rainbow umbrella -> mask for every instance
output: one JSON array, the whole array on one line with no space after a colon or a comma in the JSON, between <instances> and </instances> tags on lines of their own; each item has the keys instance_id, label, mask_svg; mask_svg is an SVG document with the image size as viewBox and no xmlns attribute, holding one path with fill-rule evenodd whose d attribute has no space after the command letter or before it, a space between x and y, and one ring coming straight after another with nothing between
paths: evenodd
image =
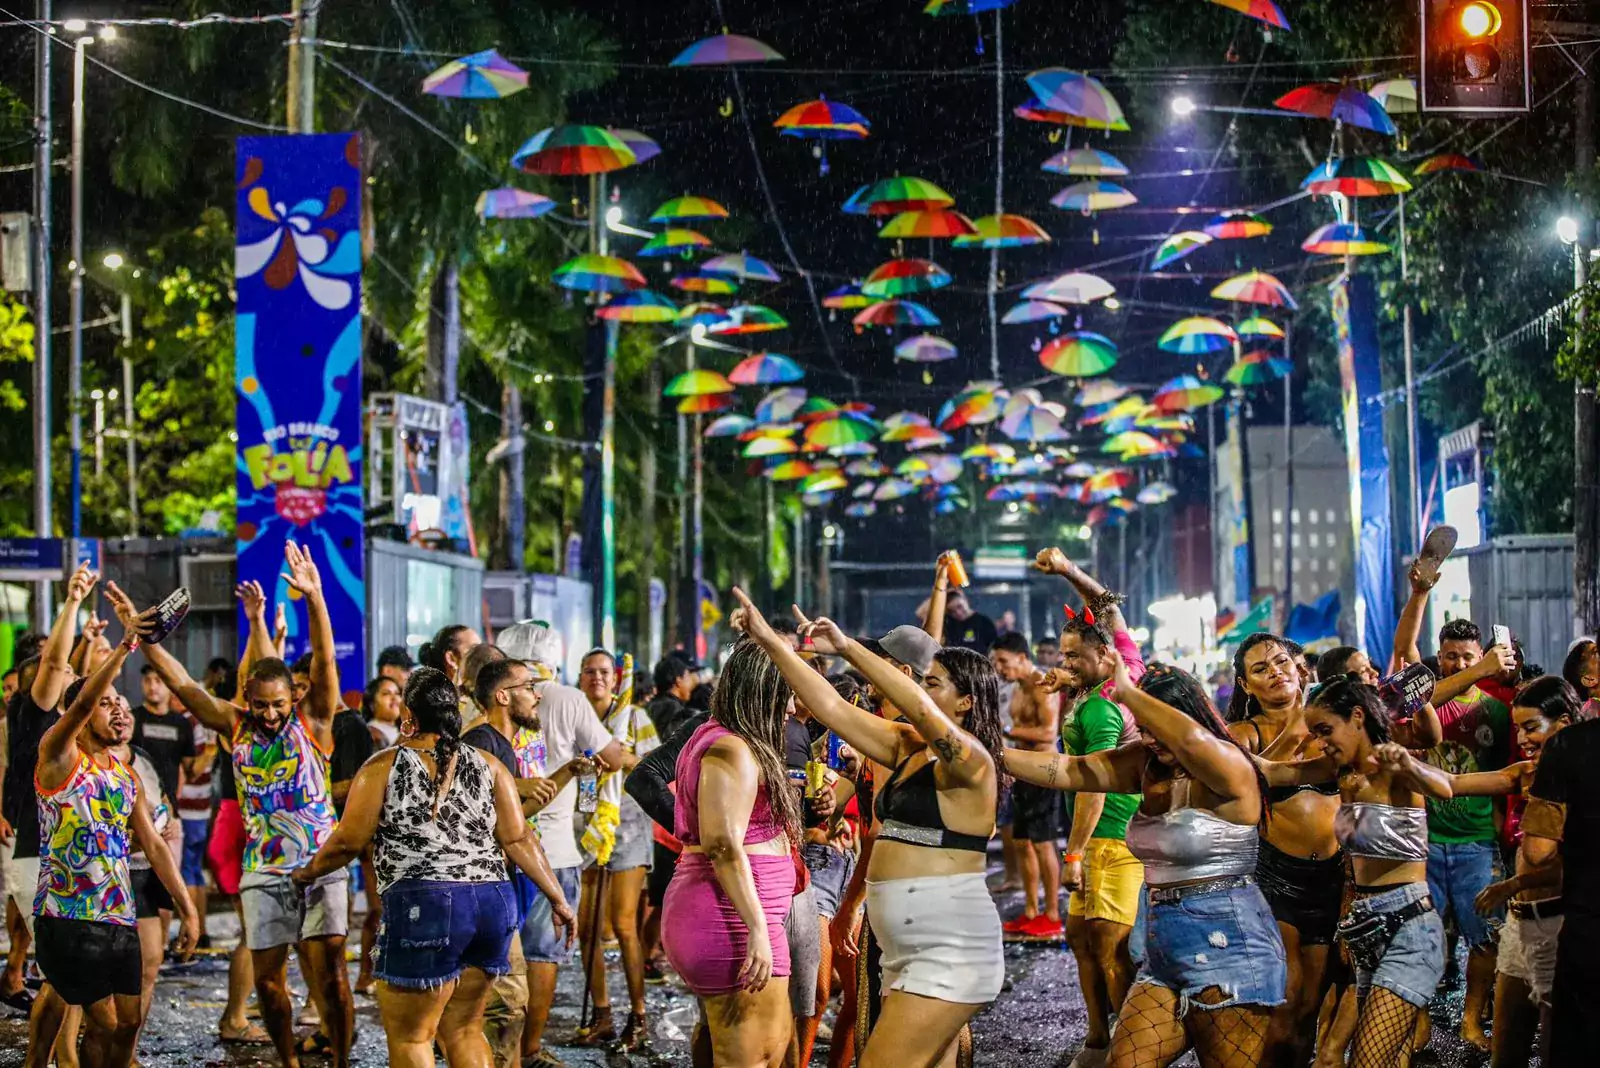
<instances>
[{"instance_id":1,"label":"rainbow umbrella","mask_svg":"<svg viewBox=\"0 0 1600 1068\"><path fill-rule=\"evenodd\" d=\"M955 199L939 187L924 179L913 177L897 176L875 182L860 199L869 215L890 215L913 211L934 211L952 208Z\"/></svg>"},{"instance_id":2,"label":"rainbow umbrella","mask_svg":"<svg viewBox=\"0 0 1600 1068\"><path fill-rule=\"evenodd\" d=\"M865 295L858 284L850 283L839 287L825 296L822 302L824 307L839 310L854 310L866 307L874 301Z\"/></svg>"},{"instance_id":3,"label":"rainbow umbrella","mask_svg":"<svg viewBox=\"0 0 1600 1068\"><path fill-rule=\"evenodd\" d=\"M1046 407L1037 405L1026 405L1001 418L1000 430L1014 441L1037 442L1065 439L1060 416Z\"/></svg>"},{"instance_id":4,"label":"rainbow umbrella","mask_svg":"<svg viewBox=\"0 0 1600 1068\"><path fill-rule=\"evenodd\" d=\"M725 278L697 275L685 275L672 278L670 285L683 292L717 296L728 296L736 293L739 287L735 281Z\"/></svg>"},{"instance_id":5,"label":"rainbow umbrella","mask_svg":"<svg viewBox=\"0 0 1600 1068\"><path fill-rule=\"evenodd\" d=\"M825 470L816 472L802 480L801 489L803 493L810 494L835 491L848 487L849 481L839 470Z\"/></svg>"},{"instance_id":6,"label":"rainbow umbrella","mask_svg":"<svg viewBox=\"0 0 1600 1068\"><path fill-rule=\"evenodd\" d=\"M663 391L663 395L669 397L692 397L713 394L732 393L735 389L734 384L721 373L707 369L695 369L679 374L671 380Z\"/></svg>"},{"instance_id":7,"label":"rainbow umbrella","mask_svg":"<svg viewBox=\"0 0 1600 1068\"><path fill-rule=\"evenodd\" d=\"M1083 384L1074 397L1075 403L1081 407L1088 407L1115 402L1128 394L1128 388L1111 380L1101 380Z\"/></svg>"},{"instance_id":8,"label":"rainbow umbrella","mask_svg":"<svg viewBox=\"0 0 1600 1068\"><path fill-rule=\"evenodd\" d=\"M658 207L649 218L653 222L677 222L699 220L726 219L729 214L727 209L715 201L704 197L686 195L670 199Z\"/></svg>"},{"instance_id":9,"label":"rainbow umbrella","mask_svg":"<svg viewBox=\"0 0 1600 1068\"><path fill-rule=\"evenodd\" d=\"M1203 382L1194 375L1180 375L1163 384L1154 395L1151 406L1163 413L1190 411L1210 404L1221 398L1224 392L1220 387Z\"/></svg>"},{"instance_id":10,"label":"rainbow umbrella","mask_svg":"<svg viewBox=\"0 0 1600 1068\"><path fill-rule=\"evenodd\" d=\"M887 431L893 431L912 426L931 427L931 420L926 416L919 413L908 411L901 411L891 415L883 421L883 425Z\"/></svg>"},{"instance_id":11,"label":"rainbow umbrella","mask_svg":"<svg viewBox=\"0 0 1600 1068\"><path fill-rule=\"evenodd\" d=\"M1273 306L1294 310L1299 307L1285 286L1271 274L1257 270L1252 270L1230 278L1211 291L1211 296L1216 299Z\"/></svg>"},{"instance_id":12,"label":"rainbow umbrella","mask_svg":"<svg viewBox=\"0 0 1600 1068\"><path fill-rule=\"evenodd\" d=\"M1002 396L992 389L968 389L958 394L942 406L936 420L939 430L950 431L964 426L979 425L995 421L1003 415Z\"/></svg>"},{"instance_id":13,"label":"rainbow umbrella","mask_svg":"<svg viewBox=\"0 0 1600 1068\"><path fill-rule=\"evenodd\" d=\"M1302 244L1303 250L1316 254L1335 256L1356 256L1380 254L1390 251L1390 245L1372 238L1355 223L1334 222L1318 228Z\"/></svg>"},{"instance_id":14,"label":"rainbow umbrella","mask_svg":"<svg viewBox=\"0 0 1600 1068\"><path fill-rule=\"evenodd\" d=\"M563 125L545 129L532 137L519 148L512 158L512 165L527 173L559 175L586 175L617 170L631 165L637 161L631 149L607 129L595 126Z\"/></svg>"},{"instance_id":15,"label":"rainbow umbrella","mask_svg":"<svg viewBox=\"0 0 1600 1068\"><path fill-rule=\"evenodd\" d=\"M846 214L864 216L868 214L865 198L871 189L870 185L863 185L854 191L841 206L841 211Z\"/></svg>"},{"instance_id":16,"label":"rainbow umbrella","mask_svg":"<svg viewBox=\"0 0 1600 1068\"><path fill-rule=\"evenodd\" d=\"M1472 173L1480 173L1485 169L1480 162L1469 156L1457 153L1440 153L1423 160L1414 170L1414 175L1421 176L1448 171L1458 171Z\"/></svg>"},{"instance_id":17,"label":"rainbow umbrella","mask_svg":"<svg viewBox=\"0 0 1600 1068\"><path fill-rule=\"evenodd\" d=\"M1392 136L1397 132L1392 119L1379 102L1358 87L1334 82L1321 82L1298 87L1278 98L1274 104L1278 108L1304 115L1334 120Z\"/></svg>"},{"instance_id":18,"label":"rainbow umbrella","mask_svg":"<svg viewBox=\"0 0 1600 1068\"><path fill-rule=\"evenodd\" d=\"M1287 31L1291 28L1278 5L1271 0L1211 0L1211 2L1240 13L1272 27Z\"/></svg>"},{"instance_id":19,"label":"rainbow umbrella","mask_svg":"<svg viewBox=\"0 0 1600 1068\"><path fill-rule=\"evenodd\" d=\"M741 304L728 309L728 318L722 322L708 327L707 332L714 335L745 335L786 329L790 324L779 313L763 305L751 304Z\"/></svg>"},{"instance_id":20,"label":"rainbow umbrella","mask_svg":"<svg viewBox=\"0 0 1600 1068\"><path fill-rule=\"evenodd\" d=\"M612 133L634 153L636 163L642 163L661 154L661 147L656 141L637 130L621 128L610 128Z\"/></svg>"},{"instance_id":21,"label":"rainbow umbrella","mask_svg":"<svg viewBox=\"0 0 1600 1068\"><path fill-rule=\"evenodd\" d=\"M1129 128L1119 103L1100 81L1088 75L1059 68L1050 68L1031 73L1026 82L1045 110L1066 114L1076 120L1069 124L1092 129L1125 131Z\"/></svg>"},{"instance_id":22,"label":"rainbow umbrella","mask_svg":"<svg viewBox=\"0 0 1600 1068\"><path fill-rule=\"evenodd\" d=\"M1235 331L1240 338L1264 338L1281 339L1286 336L1284 329L1272 321L1260 316L1253 316L1241 322L1235 327Z\"/></svg>"},{"instance_id":23,"label":"rainbow umbrella","mask_svg":"<svg viewBox=\"0 0 1600 1068\"><path fill-rule=\"evenodd\" d=\"M804 377L804 370L790 358L777 353L763 352L748 357L738 363L729 374L728 379L736 385L765 385L789 383L799 381Z\"/></svg>"},{"instance_id":24,"label":"rainbow umbrella","mask_svg":"<svg viewBox=\"0 0 1600 1068\"><path fill-rule=\"evenodd\" d=\"M820 493L802 493L800 498L803 506L808 508L817 509L825 508L832 503L836 495L832 491Z\"/></svg>"},{"instance_id":25,"label":"rainbow umbrella","mask_svg":"<svg viewBox=\"0 0 1600 1068\"><path fill-rule=\"evenodd\" d=\"M1107 438L1103 445L1104 452L1117 454L1123 460L1156 456L1163 454L1167 449L1160 440L1142 431L1128 430Z\"/></svg>"},{"instance_id":26,"label":"rainbow umbrella","mask_svg":"<svg viewBox=\"0 0 1600 1068\"><path fill-rule=\"evenodd\" d=\"M768 478L774 481L797 481L815 473L817 469L813 463L807 460L795 459L781 462L772 467L765 473Z\"/></svg>"},{"instance_id":27,"label":"rainbow umbrella","mask_svg":"<svg viewBox=\"0 0 1600 1068\"><path fill-rule=\"evenodd\" d=\"M564 263L553 272L552 279L557 285L567 289L597 293L620 293L646 287L646 280L632 264L620 258L595 254L583 254Z\"/></svg>"},{"instance_id":28,"label":"rainbow umbrella","mask_svg":"<svg viewBox=\"0 0 1600 1068\"><path fill-rule=\"evenodd\" d=\"M796 442L787 437L763 435L750 440L741 451L741 455L747 458L757 458L798 453L800 447Z\"/></svg>"},{"instance_id":29,"label":"rainbow umbrella","mask_svg":"<svg viewBox=\"0 0 1600 1068\"><path fill-rule=\"evenodd\" d=\"M961 454L962 460L986 460L1008 462L1014 461L1016 457L1015 447L1004 443L980 443L968 447Z\"/></svg>"},{"instance_id":30,"label":"rainbow umbrella","mask_svg":"<svg viewBox=\"0 0 1600 1068\"><path fill-rule=\"evenodd\" d=\"M877 427L870 422L846 417L837 417L817 421L808 426L803 434L807 446L830 448L870 441L877 436Z\"/></svg>"},{"instance_id":31,"label":"rainbow umbrella","mask_svg":"<svg viewBox=\"0 0 1600 1068\"><path fill-rule=\"evenodd\" d=\"M887 479L880 484L873 494L873 501L892 501L913 495L917 491L917 487L909 481L902 479Z\"/></svg>"},{"instance_id":32,"label":"rainbow umbrella","mask_svg":"<svg viewBox=\"0 0 1600 1068\"><path fill-rule=\"evenodd\" d=\"M775 422L765 423L761 422L761 412L759 406L754 417L756 421L754 426L739 434L739 439L743 441L752 441L761 437L792 438L800 431L802 425L798 422ZM802 395L803 400L804 390L794 390ZM786 392L781 390L774 393Z\"/></svg>"},{"instance_id":33,"label":"rainbow umbrella","mask_svg":"<svg viewBox=\"0 0 1600 1068\"><path fill-rule=\"evenodd\" d=\"M1038 361L1052 373L1071 378L1086 378L1104 373L1117 363L1118 349L1114 342L1103 335L1087 331L1076 331L1054 339L1041 350Z\"/></svg>"},{"instance_id":34,"label":"rainbow umbrella","mask_svg":"<svg viewBox=\"0 0 1600 1068\"><path fill-rule=\"evenodd\" d=\"M837 457L870 456L876 452L877 446L871 442L855 442L844 445L830 447L825 450L830 457Z\"/></svg>"},{"instance_id":35,"label":"rainbow umbrella","mask_svg":"<svg viewBox=\"0 0 1600 1068\"><path fill-rule=\"evenodd\" d=\"M1137 416L1145 406L1143 400L1136 395L1125 397L1108 406L1097 406L1093 409L1085 412L1080 419L1080 423L1085 426L1092 426L1100 423L1113 422L1120 418Z\"/></svg>"},{"instance_id":36,"label":"rainbow umbrella","mask_svg":"<svg viewBox=\"0 0 1600 1068\"><path fill-rule=\"evenodd\" d=\"M1024 216L1014 214L985 215L973 221L973 233L954 238L952 244L960 248L977 247L987 249L1000 249L1026 246L1049 242L1051 238L1047 232L1036 223Z\"/></svg>"},{"instance_id":37,"label":"rainbow umbrella","mask_svg":"<svg viewBox=\"0 0 1600 1068\"><path fill-rule=\"evenodd\" d=\"M529 76L527 72L506 60L493 48L447 62L427 76L421 85L424 93L444 97L475 99L492 99L508 97L527 88Z\"/></svg>"},{"instance_id":38,"label":"rainbow umbrella","mask_svg":"<svg viewBox=\"0 0 1600 1068\"><path fill-rule=\"evenodd\" d=\"M1260 384L1280 379L1291 373L1293 366L1291 361L1279 358L1266 351L1255 351L1242 356L1224 373L1225 380L1234 385L1243 386Z\"/></svg>"},{"instance_id":39,"label":"rainbow umbrella","mask_svg":"<svg viewBox=\"0 0 1600 1068\"><path fill-rule=\"evenodd\" d=\"M1099 276L1084 272L1069 272L1040 283L1028 286L1021 292L1024 299L1049 301L1054 303L1087 305L1107 298L1115 294L1115 287Z\"/></svg>"},{"instance_id":40,"label":"rainbow umbrella","mask_svg":"<svg viewBox=\"0 0 1600 1068\"><path fill-rule=\"evenodd\" d=\"M1134 476L1131 471L1120 468L1108 468L1094 473L1086 477L1083 489L1085 495L1110 491L1110 496L1131 484Z\"/></svg>"},{"instance_id":41,"label":"rainbow umbrella","mask_svg":"<svg viewBox=\"0 0 1600 1068\"><path fill-rule=\"evenodd\" d=\"M924 259L895 259L882 264L873 270L861 287L862 293L868 297L880 300L915 293L928 292L949 284L952 279L948 271L931 261Z\"/></svg>"},{"instance_id":42,"label":"rainbow umbrella","mask_svg":"<svg viewBox=\"0 0 1600 1068\"><path fill-rule=\"evenodd\" d=\"M847 506L844 510L844 514L850 518L869 518L875 515L877 510L877 504L872 501L857 501Z\"/></svg>"},{"instance_id":43,"label":"rainbow umbrella","mask_svg":"<svg viewBox=\"0 0 1600 1068\"><path fill-rule=\"evenodd\" d=\"M1152 405L1138 415L1133 422L1134 427L1150 430L1166 430L1187 433L1193 431L1193 416L1187 413L1164 413Z\"/></svg>"},{"instance_id":44,"label":"rainbow umbrella","mask_svg":"<svg viewBox=\"0 0 1600 1068\"><path fill-rule=\"evenodd\" d=\"M977 231L972 221L960 213L952 210L932 210L928 211L909 211L896 214L879 232L879 238L896 239L924 238L933 239L961 238L974 235Z\"/></svg>"},{"instance_id":45,"label":"rainbow umbrella","mask_svg":"<svg viewBox=\"0 0 1600 1068\"><path fill-rule=\"evenodd\" d=\"M1368 94L1376 100L1388 115L1413 114L1418 112L1417 88L1415 82L1409 79L1391 79L1377 83L1368 90Z\"/></svg>"},{"instance_id":46,"label":"rainbow umbrella","mask_svg":"<svg viewBox=\"0 0 1600 1068\"><path fill-rule=\"evenodd\" d=\"M846 473L854 477L869 478L879 478L888 473L888 469L882 461L874 458L865 458L852 461L845 466Z\"/></svg>"},{"instance_id":47,"label":"rainbow umbrella","mask_svg":"<svg viewBox=\"0 0 1600 1068\"><path fill-rule=\"evenodd\" d=\"M948 444L950 440L949 436L929 425L918 425L912 424L885 430L880 439L887 443L903 444L909 449L917 449Z\"/></svg>"},{"instance_id":48,"label":"rainbow umbrella","mask_svg":"<svg viewBox=\"0 0 1600 1068\"><path fill-rule=\"evenodd\" d=\"M679 53L669 64L674 67L724 65L781 61L784 57L765 43L751 37L727 33L699 40Z\"/></svg>"},{"instance_id":49,"label":"rainbow umbrella","mask_svg":"<svg viewBox=\"0 0 1600 1068\"><path fill-rule=\"evenodd\" d=\"M823 98L794 105L775 121L774 125L786 136L823 139L863 139L869 135L871 124L864 116L850 106Z\"/></svg>"},{"instance_id":50,"label":"rainbow umbrella","mask_svg":"<svg viewBox=\"0 0 1600 1068\"><path fill-rule=\"evenodd\" d=\"M752 428L755 424L751 418L740 414L730 413L715 420L704 429L703 436L708 438L735 437Z\"/></svg>"},{"instance_id":51,"label":"rainbow umbrella","mask_svg":"<svg viewBox=\"0 0 1600 1068\"><path fill-rule=\"evenodd\" d=\"M714 394L704 394L700 395L684 397L679 402L676 409L679 414L707 414L723 410L732 407L734 403L732 398L724 395Z\"/></svg>"},{"instance_id":52,"label":"rainbow umbrella","mask_svg":"<svg viewBox=\"0 0 1600 1068\"><path fill-rule=\"evenodd\" d=\"M945 339L929 334L922 334L907 338L899 343L894 349L896 359L919 363L931 363L954 359L958 354L956 346Z\"/></svg>"},{"instance_id":53,"label":"rainbow umbrella","mask_svg":"<svg viewBox=\"0 0 1600 1068\"><path fill-rule=\"evenodd\" d=\"M728 313L722 306L709 302L697 302L685 306L679 313L678 325L692 327L696 325L710 326L726 320Z\"/></svg>"},{"instance_id":54,"label":"rainbow umbrella","mask_svg":"<svg viewBox=\"0 0 1600 1068\"><path fill-rule=\"evenodd\" d=\"M1158 341L1158 347L1165 351L1186 355L1202 355L1230 348L1238 339L1236 332L1225 323L1212 317L1195 316L1182 319L1167 329Z\"/></svg>"},{"instance_id":55,"label":"rainbow umbrella","mask_svg":"<svg viewBox=\"0 0 1600 1068\"><path fill-rule=\"evenodd\" d=\"M1194 251L1212 242L1214 236L1202 231L1180 231L1163 240L1156 250L1151 269L1159 270L1185 257Z\"/></svg>"},{"instance_id":56,"label":"rainbow umbrella","mask_svg":"<svg viewBox=\"0 0 1600 1068\"><path fill-rule=\"evenodd\" d=\"M814 422L823 419L843 417L844 409L832 400L818 396L812 396L806 399L795 414L795 418L804 423Z\"/></svg>"},{"instance_id":57,"label":"rainbow umbrella","mask_svg":"<svg viewBox=\"0 0 1600 1068\"><path fill-rule=\"evenodd\" d=\"M1151 483L1140 490L1136 497L1137 503L1145 505L1159 505L1173 498L1177 492L1175 488L1165 481L1157 481Z\"/></svg>"},{"instance_id":58,"label":"rainbow umbrella","mask_svg":"<svg viewBox=\"0 0 1600 1068\"><path fill-rule=\"evenodd\" d=\"M1245 239L1269 235L1273 230L1272 224L1259 214L1241 211L1220 214L1205 225L1204 232L1214 239Z\"/></svg>"},{"instance_id":59,"label":"rainbow umbrella","mask_svg":"<svg viewBox=\"0 0 1600 1068\"><path fill-rule=\"evenodd\" d=\"M1046 160L1040 167L1047 172L1065 175L1093 177L1119 177L1130 173L1126 165L1107 152L1086 147L1063 150Z\"/></svg>"},{"instance_id":60,"label":"rainbow umbrella","mask_svg":"<svg viewBox=\"0 0 1600 1068\"><path fill-rule=\"evenodd\" d=\"M1012 325L1031 323L1063 317L1070 314L1067 308L1055 302L1043 300L1024 300L1011 307L1002 318L1002 323Z\"/></svg>"},{"instance_id":61,"label":"rainbow umbrella","mask_svg":"<svg viewBox=\"0 0 1600 1068\"><path fill-rule=\"evenodd\" d=\"M678 228L669 228L653 236L636 254L644 258L663 257L682 254L686 255L695 249L711 247L711 239L693 230Z\"/></svg>"},{"instance_id":62,"label":"rainbow umbrella","mask_svg":"<svg viewBox=\"0 0 1600 1068\"><path fill-rule=\"evenodd\" d=\"M701 274L735 278L746 281L755 281L775 283L781 280L778 272L766 261L742 252L717 256L701 264L699 269Z\"/></svg>"},{"instance_id":63,"label":"rainbow umbrella","mask_svg":"<svg viewBox=\"0 0 1600 1068\"><path fill-rule=\"evenodd\" d=\"M1377 157L1343 157L1323 162L1302 181L1301 188L1315 195L1341 194L1348 197L1365 197L1391 195L1407 192L1412 188L1411 183L1392 165Z\"/></svg>"},{"instance_id":64,"label":"rainbow umbrella","mask_svg":"<svg viewBox=\"0 0 1600 1068\"><path fill-rule=\"evenodd\" d=\"M481 219L496 218L537 218L554 209L556 205L553 199L509 186L483 191L476 200L475 210Z\"/></svg>"},{"instance_id":65,"label":"rainbow umbrella","mask_svg":"<svg viewBox=\"0 0 1600 1068\"><path fill-rule=\"evenodd\" d=\"M922 304L908 300L891 299L877 302L863 309L854 316L852 321L857 327L876 326L910 326L927 327L940 325L940 320L932 311Z\"/></svg>"},{"instance_id":66,"label":"rainbow umbrella","mask_svg":"<svg viewBox=\"0 0 1600 1068\"><path fill-rule=\"evenodd\" d=\"M617 297L599 308L596 313L600 319L637 324L676 323L678 316L678 307L668 299L648 289L629 292Z\"/></svg>"},{"instance_id":67,"label":"rainbow umbrella","mask_svg":"<svg viewBox=\"0 0 1600 1068\"><path fill-rule=\"evenodd\" d=\"M1131 191L1113 182L1089 180L1064 188L1051 198L1051 205L1063 210L1077 210L1087 214L1098 211L1111 210L1137 203L1138 199Z\"/></svg>"},{"instance_id":68,"label":"rainbow umbrella","mask_svg":"<svg viewBox=\"0 0 1600 1068\"><path fill-rule=\"evenodd\" d=\"M754 417L757 422L763 424L783 423L791 419L807 400L807 391L798 387L786 387L771 392L758 403L754 412Z\"/></svg>"}]
</instances>

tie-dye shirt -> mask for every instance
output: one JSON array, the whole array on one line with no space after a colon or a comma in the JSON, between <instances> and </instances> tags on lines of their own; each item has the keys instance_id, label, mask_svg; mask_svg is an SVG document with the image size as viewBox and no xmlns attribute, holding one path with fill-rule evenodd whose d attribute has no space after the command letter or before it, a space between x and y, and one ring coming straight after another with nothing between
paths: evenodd
<instances>
[{"instance_id":1,"label":"tie-dye shirt","mask_svg":"<svg viewBox=\"0 0 1600 1068\"><path fill-rule=\"evenodd\" d=\"M285 875L308 862L330 835L336 823L328 766L329 754L323 751L301 716L296 713L272 739L261 739L251 724L241 718L234 735L232 751L237 794L247 830L242 869L247 873Z\"/></svg>"},{"instance_id":2,"label":"tie-dye shirt","mask_svg":"<svg viewBox=\"0 0 1600 1068\"><path fill-rule=\"evenodd\" d=\"M546 744L541 730L519 727L515 729L512 741L512 746L518 766L514 769L517 779L546 778ZM539 834L538 818L536 814L527 818L528 825L537 838Z\"/></svg>"},{"instance_id":3,"label":"tie-dye shirt","mask_svg":"<svg viewBox=\"0 0 1600 1068\"><path fill-rule=\"evenodd\" d=\"M112 754L103 753L104 765L83 754L67 780L53 792L38 787L41 836L39 883L33 911L37 916L134 926L136 922L129 872L130 831L129 823L138 795L138 782L133 772Z\"/></svg>"}]
</instances>

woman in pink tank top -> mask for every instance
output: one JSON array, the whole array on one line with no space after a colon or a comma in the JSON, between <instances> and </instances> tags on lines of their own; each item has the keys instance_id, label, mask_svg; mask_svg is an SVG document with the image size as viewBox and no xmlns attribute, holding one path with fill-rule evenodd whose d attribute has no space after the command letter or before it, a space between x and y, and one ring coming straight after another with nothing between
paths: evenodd
<instances>
[{"instance_id":1,"label":"woman in pink tank top","mask_svg":"<svg viewBox=\"0 0 1600 1068\"><path fill-rule=\"evenodd\" d=\"M665 895L662 918L663 944L671 964L698 998L717 1064L776 1066L784 1059L792 1023L788 998L789 955L783 927L796 884L790 844L798 840L799 798L789 785L782 761L784 721L792 705L792 691L766 653L751 641L734 647L712 699L712 718L693 734L676 764L677 798L674 833L685 848Z\"/></svg>"}]
</instances>

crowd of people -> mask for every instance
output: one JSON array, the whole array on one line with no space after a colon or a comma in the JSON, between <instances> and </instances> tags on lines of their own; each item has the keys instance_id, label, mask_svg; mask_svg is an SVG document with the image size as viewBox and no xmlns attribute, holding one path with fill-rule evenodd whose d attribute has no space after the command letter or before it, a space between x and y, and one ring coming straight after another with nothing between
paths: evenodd
<instances>
[{"instance_id":1,"label":"crowd of people","mask_svg":"<svg viewBox=\"0 0 1600 1068\"><path fill-rule=\"evenodd\" d=\"M164 958L208 948L207 916L227 898L241 925L216 1034L223 1043L270 1044L285 1068L312 1054L349 1064L358 995L375 998L391 1065L561 1066L546 1036L561 968L577 966L584 993L575 1045L632 1054L651 1048L646 987L673 974L698 1002L693 1063L728 1068L810 1064L825 1034L830 1068L971 1064L971 1020L1002 994L1008 940L1071 951L1089 1023L1072 1068L1165 1066L1192 1049L1207 1068L1404 1065L1430 1041L1429 1007L1449 966L1466 976L1460 1036L1501 1066L1586 1064L1600 1031L1588 1004L1600 983L1600 777L1589 773L1599 745L1600 648L1575 642L1559 676L1531 670L1509 639L1451 619L1426 659L1417 641L1442 557L1432 541L1415 563L1389 664L1345 646L1314 656L1269 632L1236 643L1226 702L1176 665L1145 662L1111 592L1054 548L1034 561L1077 593L1058 635L1035 643L973 611L957 561L941 556L919 623L856 639L828 618L766 616L738 589L733 641L714 673L678 652L643 673L605 648L584 655L574 686L560 681L565 643L544 623L518 623L487 640L468 624L446 626L419 650L384 649L356 709L341 698L333 634L315 562L294 543L285 548L285 583L307 609L309 652L287 663L282 613L253 582L237 589L248 623L240 662L212 661L198 681L161 643L181 621L182 605L141 606L84 566L73 575L51 632L23 642L6 677L0 832L9 942L0 1003L29 1013L27 1066L131 1066ZM138 709L114 685L134 654L142 657ZM298 1013L288 983L291 948L310 996ZM620 970L628 1013L612 1012L611 967ZM360 915L354 983L345 946ZM1022 909L1004 920L998 903L1016 889ZM836 992L840 1007L830 1036L821 1021Z\"/></svg>"}]
</instances>

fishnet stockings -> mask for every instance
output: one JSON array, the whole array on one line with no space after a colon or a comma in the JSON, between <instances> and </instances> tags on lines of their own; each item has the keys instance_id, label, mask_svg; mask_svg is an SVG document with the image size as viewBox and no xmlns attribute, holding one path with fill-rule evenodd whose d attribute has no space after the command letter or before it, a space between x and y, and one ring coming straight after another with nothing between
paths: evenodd
<instances>
[{"instance_id":1,"label":"fishnet stockings","mask_svg":"<svg viewBox=\"0 0 1600 1068\"><path fill-rule=\"evenodd\" d=\"M1411 1062L1413 1033L1416 1025L1418 1009L1387 989L1375 987L1360 1002L1359 1017L1353 1045L1352 1068L1405 1068Z\"/></svg>"},{"instance_id":2,"label":"fishnet stockings","mask_svg":"<svg viewBox=\"0 0 1600 1068\"><path fill-rule=\"evenodd\" d=\"M1110 1068L1165 1068L1192 1046L1203 1068L1256 1068L1263 1060L1271 1011L1257 1004L1217 1009L1202 1008L1203 1003L1225 1000L1225 994L1213 988L1192 1001L1188 1011L1180 1018L1181 999L1172 990L1143 982L1132 987L1123 1005L1108 1060Z\"/></svg>"}]
</instances>

